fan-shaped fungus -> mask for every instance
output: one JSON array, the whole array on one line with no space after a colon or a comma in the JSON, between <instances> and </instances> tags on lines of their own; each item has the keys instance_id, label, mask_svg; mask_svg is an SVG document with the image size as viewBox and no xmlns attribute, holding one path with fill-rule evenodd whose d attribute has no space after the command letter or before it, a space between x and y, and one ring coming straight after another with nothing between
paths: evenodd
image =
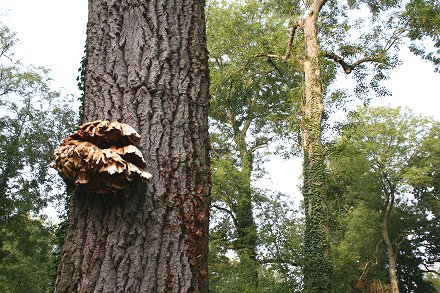
<instances>
[{"instance_id":1,"label":"fan-shaped fungus","mask_svg":"<svg viewBox=\"0 0 440 293\"><path fill-rule=\"evenodd\" d=\"M55 150L51 157L52 161L51 166L58 170L59 174L66 182L84 186L91 192L104 194L115 193L120 190L128 194L134 178L139 177L148 179L153 176L145 170L146 164L141 152L136 146L140 140L140 136L131 126L117 122L103 121L99 120L83 124L78 131L64 139L60 146Z\"/></svg>"}]
</instances>

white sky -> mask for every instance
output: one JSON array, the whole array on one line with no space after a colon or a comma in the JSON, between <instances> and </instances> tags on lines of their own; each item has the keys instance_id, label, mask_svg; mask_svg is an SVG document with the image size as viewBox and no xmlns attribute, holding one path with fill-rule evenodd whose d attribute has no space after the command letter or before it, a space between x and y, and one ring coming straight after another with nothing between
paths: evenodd
<instances>
[{"instance_id":1,"label":"white sky","mask_svg":"<svg viewBox=\"0 0 440 293\"><path fill-rule=\"evenodd\" d=\"M16 53L16 57L22 60L24 64L32 64L42 66L51 69L54 89L64 88L66 93L72 93L78 96L77 83L76 79L85 42L88 0L0 0L0 13L9 12L5 17L1 16L6 25L16 32L20 42L14 49ZM386 84L393 93L392 97L381 99L373 99L372 105L397 105L406 106L418 113L429 115L440 121L440 73L434 73L433 66L417 57L412 55L408 50L402 50L401 58L404 64L391 71L390 79ZM301 169L301 160L295 159L287 161L274 157L266 165L272 179L260 181L260 185L278 190L299 197L300 193L297 188ZM341 82L349 81L352 77L340 78Z\"/></svg>"},{"instance_id":2,"label":"white sky","mask_svg":"<svg viewBox=\"0 0 440 293\"><path fill-rule=\"evenodd\" d=\"M19 42L13 49L17 58L22 60L24 64L31 64L45 67L52 70L50 75L53 79L53 88L56 89L64 88L67 93L75 93L78 97L77 83L76 79L80 65L80 61L83 55L86 34L87 14L88 0L0 0L0 13L8 12L6 17L2 17L6 25L12 30L16 32Z\"/></svg>"}]
</instances>

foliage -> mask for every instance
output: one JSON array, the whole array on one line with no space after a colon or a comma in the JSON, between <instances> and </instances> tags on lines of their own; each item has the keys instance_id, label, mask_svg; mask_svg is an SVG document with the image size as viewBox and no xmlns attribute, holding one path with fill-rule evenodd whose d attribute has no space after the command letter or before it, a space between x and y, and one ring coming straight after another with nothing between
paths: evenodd
<instances>
[{"instance_id":1,"label":"foliage","mask_svg":"<svg viewBox=\"0 0 440 293\"><path fill-rule=\"evenodd\" d=\"M78 89L81 93L80 98L79 96L78 101L80 102L79 113L79 120L82 124L83 121L84 113L85 89L85 83L86 75L85 77L86 72L87 60L87 44L85 44L84 50L84 54L82 58L80 63L80 67L78 68L77 85Z\"/></svg>"},{"instance_id":2,"label":"foliage","mask_svg":"<svg viewBox=\"0 0 440 293\"><path fill-rule=\"evenodd\" d=\"M405 11L402 15L402 22L405 23L408 31L408 36L411 41L410 46L410 50L417 55L432 62L436 66L434 71L439 72L440 68L440 2L433 0L413 0L406 3ZM433 47L431 50L427 49L423 45L423 41L427 40L432 39Z\"/></svg>"},{"instance_id":3,"label":"foliage","mask_svg":"<svg viewBox=\"0 0 440 293\"><path fill-rule=\"evenodd\" d=\"M280 46L279 39L286 35L286 30L283 26L283 20L276 15L270 14L264 6L258 1L249 0L241 3L237 2L221 2L209 1L207 9L207 25L208 47L210 54L211 82L211 103L210 116L212 125L211 130L226 137L233 137L233 132L244 131L249 150L255 150L266 145L276 139L285 141L292 137L291 127L297 127L292 122L292 111L297 103L294 90L298 85L301 75L285 64L276 62L267 58L258 55L262 53Z\"/></svg>"},{"instance_id":4,"label":"foliage","mask_svg":"<svg viewBox=\"0 0 440 293\"><path fill-rule=\"evenodd\" d=\"M322 141L323 119L332 111L328 107L329 101L340 105L339 99L347 96L342 92L330 93L327 86L339 65L345 74L353 73L356 80L355 94L368 102L372 95L384 96L390 93L380 83L387 78L386 71L399 64L397 54L400 46L409 40L424 39L438 40L436 12L439 6L432 1L417 1L425 9L419 13L410 10L413 3L405 7L403 1L349 1L348 2L315 0L302 2L298 1L290 2L274 1L274 8L290 16L291 33L286 42L288 46L286 53L278 51L265 54L270 58L299 63L304 71L304 94L301 106L301 132L304 154L304 179L303 192L306 212L305 251L304 275L306 292L330 291L330 286L322 287L328 281L321 281L329 276L327 253L328 248L325 232L326 205L325 200L326 184L324 177L323 159L324 154L320 145ZM425 48L418 49L419 54L437 63L435 52L425 53ZM425 24L418 22L422 18L426 18ZM437 28L429 29L429 24L434 24ZM438 49L439 45L437 41L434 46ZM430 16L434 16L432 20L427 20ZM322 275L317 275L318 270Z\"/></svg>"},{"instance_id":5,"label":"foliage","mask_svg":"<svg viewBox=\"0 0 440 293\"><path fill-rule=\"evenodd\" d=\"M0 292L45 292L49 290L53 276L54 257L53 252L53 227L45 222L40 212L48 203L61 200L63 195L63 185L49 168L49 158L54 148L71 129L75 122L75 115L70 109L70 97L61 97L59 93L51 91L49 85L48 70L40 67L25 67L15 58L12 49L17 40L15 34L0 22L0 166Z\"/></svg>"},{"instance_id":6,"label":"foliage","mask_svg":"<svg viewBox=\"0 0 440 293\"><path fill-rule=\"evenodd\" d=\"M266 190L262 191L254 190L255 196L254 200L255 204L254 211L258 229L258 246L257 263L244 259L239 259L234 252L233 243L237 236L232 221L220 210L213 208L213 218L215 222L210 229L210 257L209 261L210 279L210 292L288 292L300 290L302 281L300 269L303 229L302 220L295 211L291 209L292 203L288 203L285 195L273 194ZM252 283L252 275L256 270L258 274L258 286Z\"/></svg>"},{"instance_id":7,"label":"foliage","mask_svg":"<svg viewBox=\"0 0 440 293\"><path fill-rule=\"evenodd\" d=\"M207 31L211 70L211 104L210 115L211 131L213 188L212 186L213 208L211 215L210 244L210 290L217 292L228 292L237 290L241 292L273 292L277 288L292 286L297 281L289 276L298 269L284 262L294 262L287 254L292 243L297 241L294 235L298 231L293 228L293 221L278 218L276 209L283 209L275 198L268 196L268 191L262 191L254 188L253 181L264 173L261 163L265 160L269 145L274 146L285 155L292 154L292 148L287 144L281 142L292 141L292 109L297 103L293 89L301 77L298 73L289 69L291 66L258 55L270 48L278 45L277 39L285 35L286 31L279 26L283 24L283 19L271 14L267 7L256 1L239 2L208 2L207 13ZM276 255L264 255L268 250L274 237L267 227L259 230L257 226L270 224L277 225L276 233L282 236L277 243L281 250ZM231 261L230 256L235 253L238 258ZM265 264L266 256L271 259L271 263ZM262 206L268 207L263 212Z\"/></svg>"},{"instance_id":8,"label":"foliage","mask_svg":"<svg viewBox=\"0 0 440 293\"><path fill-rule=\"evenodd\" d=\"M278 280L277 286L271 285L273 289L278 288L279 292L299 291L302 283L302 279L300 267L303 260L302 252L303 248L304 219L300 213L292 208L293 204L287 195L271 192L267 190L259 190L256 201L256 217L258 220L258 228L260 245L259 248L259 259L266 271Z\"/></svg>"},{"instance_id":9,"label":"foliage","mask_svg":"<svg viewBox=\"0 0 440 293\"><path fill-rule=\"evenodd\" d=\"M332 254L334 266L334 282L336 291L347 292L362 288L368 289L376 280L387 284L387 268L386 247L382 239L384 210L386 203L386 189L391 186L395 187L396 197L390 216L390 234L394 247L398 250L397 273L401 290L405 292L435 292L430 284L424 280L423 265L429 265L429 250L438 245L438 240L432 236L436 234L436 219L424 211L423 207L426 203L416 196L413 200L408 194L414 190L410 185L426 171L426 165L414 158L424 149L425 142L430 140L434 122L428 118L417 116L407 110L380 108L363 108L350 115L348 123L344 126L340 136L329 149L329 199L332 209Z\"/></svg>"},{"instance_id":10,"label":"foliage","mask_svg":"<svg viewBox=\"0 0 440 293\"><path fill-rule=\"evenodd\" d=\"M52 92L49 88L50 79L47 77L48 71L43 68L30 67L25 69L19 61L13 61L13 53L9 51L16 41L15 36L7 27L2 26L0 37L3 46L0 67L0 107L1 111L0 124L0 156L1 166L0 171L1 219L16 213L38 212L52 198L57 186L53 175L48 171L50 154L54 148L71 128L74 123L74 113L68 109L69 98L63 98L56 92Z\"/></svg>"},{"instance_id":11,"label":"foliage","mask_svg":"<svg viewBox=\"0 0 440 293\"><path fill-rule=\"evenodd\" d=\"M305 246L307 255L314 259L313 255L322 255L321 260L316 259L316 267L311 266L311 272L326 270L325 252L328 248L323 233L325 222L325 187L321 143L321 113L325 117L333 110L329 108L322 112L306 118L305 114L319 112L321 107L320 102L325 99L327 106L341 106L341 100L348 96L342 91L330 92L328 87L337 73L337 66L341 67L346 74L353 73L356 80L356 94L368 101L372 92L379 96L387 95L389 91L379 83L386 78L386 71L400 63L397 57L399 46L409 39L414 41L426 38L436 39L436 29L429 29L436 21L435 12L437 8L435 2L414 1L405 6L399 1L349 1L345 4L338 1L281 2L277 0L239 3L231 2L213 3L208 14L208 35L211 45L213 107L211 114L215 130L219 130L223 139L235 137L237 133L249 140L247 146L259 145L259 140L265 143L270 132L277 132L278 128L271 128L271 120L263 115L263 124L256 123L250 136L246 129L254 121L247 119L260 112L254 101L259 94L268 93L270 97L279 98L277 89L293 88L292 121L301 123L294 126L302 125L302 137L312 138L311 147L318 146L310 153L315 153L317 160L305 153L304 176L304 194L306 207L311 206L313 212L310 217L306 217L306 243L317 243L316 249L309 245ZM279 82L273 80L274 75L266 75L261 69L267 68L264 61L288 78ZM319 27L314 36L306 36L306 22L316 16L317 20L312 25ZM299 86L297 81L301 81L301 71L305 72L305 81L316 77L315 89L303 92L312 83ZM318 40L318 56L310 56L307 50L313 47L313 40ZM304 65L307 60L318 63L312 71L306 72ZM235 138L237 153L244 149ZM258 81L258 87L251 87L253 81ZM426 58L436 61L429 52ZM269 86L259 86L267 80ZM414 6L427 8L418 11ZM286 41L273 43L273 39ZM257 125L266 125L270 127L262 128ZM231 158L235 158L236 153L232 152Z\"/></svg>"},{"instance_id":12,"label":"foliage","mask_svg":"<svg viewBox=\"0 0 440 293\"><path fill-rule=\"evenodd\" d=\"M53 245L53 227L49 226L38 219L34 219L24 216L14 215L1 224L1 228L0 237L2 246L0 249L0 292L49 292L53 275L53 266L55 259L52 249Z\"/></svg>"}]
</instances>

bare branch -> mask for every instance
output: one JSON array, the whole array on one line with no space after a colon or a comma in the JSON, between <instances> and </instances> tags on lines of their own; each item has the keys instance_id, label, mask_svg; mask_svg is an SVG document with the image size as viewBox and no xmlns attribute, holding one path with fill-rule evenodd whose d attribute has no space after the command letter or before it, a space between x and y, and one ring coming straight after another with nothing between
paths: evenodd
<instances>
[{"instance_id":1,"label":"bare branch","mask_svg":"<svg viewBox=\"0 0 440 293\"><path fill-rule=\"evenodd\" d=\"M253 146L250 150L251 154L252 153L259 149L267 147L268 145L267 143L264 143L260 144Z\"/></svg>"},{"instance_id":2,"label":"bare branch","mask_svg":"<svg viewBox=\"0 0 440 293\"><path fill-rule=\"evenodd\" d=\"M228 209L217 205L213 205L211 206L217 209L225 212L231 217L235 227L237 228L239 226L238 223L238 222L233 213Z\"/></svg>"},{"instance_id":3,"label":"bare branch","mask_svg":"<svg viewBox=\"0 0 440 293\"><path fill-rule=\"evenodd\" d=\"M389 42L385 45L384 50L387 51L403 36L408 31L407 24L408 22L406 21L402 27L398 27L392 35L388 41Z\"/></svg>"},{"instance_id":4,"label":"bare branch","mask_svg":"<svg viewBox=\"0 0 440 293\"><path fill-rule=\"evenodd\" d=\"M258 53L260 54L256 54L255 57L263 57L272 58L284 60L284 57L283 57L279 55L268 53Z\"/></svg>"},{"instance_id":5,"label":"bare branch","mask_svg":"<svg viewBox=\"0 0 440 293\"><path fill-rule=\"evenodd\" d=\"M300 21L296 21L292 22L292 29L289 37L288 44L286 49L286 53L282 56L276 54L268 53L261 53L254 56L257 57L266 57L270 59L272 58L277 59L279 59L283 61L287 61L291 56L292 47L293 43L296 33L297 29L303 26L302 22Z\"/></svg>"},{"instance_id":6,"label":"bare branch","mask_svg":"<svg viewBox=\"0 0 440 293\"><path fill-rule=\"evenodd\" d=\"M293 22L292 25L292 30L289 39L287 48L286 53L283 58L284 60L285 61L286 61L290 58L291 52L292 47L294 38L296 34L296 30L301 26L299 22Z\"/></svg>"},{"instance_id":7,"label":"bare branch","mask_svg":"<svg viewBox=\"0 0 440 293\"><path fill-rule=\"evenodd\" d=\"M422 272L431 273L433 273L437 275L438 276L440 276L440 272L436 270L432 269L431 269L425 264L422 265L426 268L424 269L425 270L421 269Z\"/></svg>"},{"instance_id":8,"label":"bare branch","mask_svg":"<svg viewBox=\"0 0 440 293\"><path fill-rule=\"evenodd\" d=\"M367 57L360 59L352 64L348 64L343 58L332 52L324 51L323 56L336 62L340 64L346 74L350 74L355 68L363 63L368 62L380 63L384 63L384 62L383 58L377 57Z\"/></svg>"},{"instance_id":9,"label":"bare branch","mask_svg":"<svg viewBox=\"0 0 440 293\"><path fill-rule=\"evenodd\" d=\"M293 261L288 259L281 259L275 258L277 259L270 258L266 258L268 259L262 259L258 261L262 264L277 264L281 263L290 265L295 266L299 266L299 263Z\"/></svg>"}]
</instances>

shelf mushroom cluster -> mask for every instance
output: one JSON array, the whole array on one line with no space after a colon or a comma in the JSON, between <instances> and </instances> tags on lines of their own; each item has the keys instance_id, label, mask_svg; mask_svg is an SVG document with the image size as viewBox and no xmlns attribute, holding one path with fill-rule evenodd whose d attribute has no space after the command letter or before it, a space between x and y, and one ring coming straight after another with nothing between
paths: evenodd
<instances>
[{"instance_id":1,"label":"shelf mushroom cluster","mask_svg":"<svg viewBox=\"0 0 440 293\"><path fill-rule=\"evenodd\" d=\"M61 144L53 153L51 166L56 169L64 180L69 183L83 186L91 192L103 194L111 194L120 191L127 193L131 189L132 183L137 177L149 179L153 176L145 170L147 166L141 152L136 146L140 141L140 135L129 125L117 122L99 120L84 124L73 134L64 139Z\"/></svg>"}]
</instances>

